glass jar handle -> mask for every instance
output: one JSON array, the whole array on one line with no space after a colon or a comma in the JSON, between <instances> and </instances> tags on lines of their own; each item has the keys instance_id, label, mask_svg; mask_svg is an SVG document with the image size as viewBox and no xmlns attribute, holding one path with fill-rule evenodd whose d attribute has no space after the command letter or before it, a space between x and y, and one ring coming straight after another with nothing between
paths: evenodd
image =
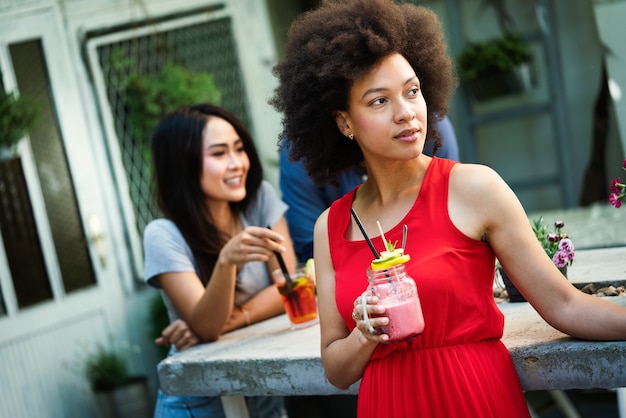
<instances>
[{"instance_id":1,"label":"glass jar handle","mask_svg":"<svg viewBox=\"0 0 626 418\"><path fill-rule=\"evenodd\" d=\"M362 294L360 298L361 298L362 312L363 319L367 327L369 333L371 334L375 334L375 330L371 323L370 319L369 319L366 306L366 302L367 296L366 294Z\"/></svg>"}]
</instances>

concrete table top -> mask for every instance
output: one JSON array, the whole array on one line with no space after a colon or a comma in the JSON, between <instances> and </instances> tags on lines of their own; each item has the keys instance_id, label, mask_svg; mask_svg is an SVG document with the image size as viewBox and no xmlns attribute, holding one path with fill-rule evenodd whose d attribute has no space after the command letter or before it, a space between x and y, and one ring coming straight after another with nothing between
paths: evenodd
<instances>
[{"instance_id":1,"label":"concrete table top","mask_svg":"<svg viewBox=\"0 0 626 418\"><path fill-rule=\"evenodd\" d=\"M511 355L524 390L582 389L626 387L626 341L602 342L578 340L564 334L548 325L528 303L503 303L498 306L505 315L505 327L503 341ZM617 296L606 299L626 307L626 296Z\"/></svg>"},{"instance_id":2,"label":"concrete table top","mask_svg":"<svg viewBox=\"0 0 626 418\"><path fill-rule=\"evenodd\" d=\"M358 393L358 382L347 391L341 391L329 384L325 377L320 358L320 342L319 324L300 330L291 330L287 315L277 317L224 335L216 342L199 345L162 361L158 367L161 389L166 393L177 395L231 396L266 396L354 394ZM608 388L626 387L626 342L592 342L573 339L549 326L528 303L500 303L499 307L506 317L503 341L510 351L524 390ZM626 281L626 247L578 251L576 260L568 272L573 283L603 280ZM626 307L626 296L605 298Z\"/></svg>"}]
</instances>

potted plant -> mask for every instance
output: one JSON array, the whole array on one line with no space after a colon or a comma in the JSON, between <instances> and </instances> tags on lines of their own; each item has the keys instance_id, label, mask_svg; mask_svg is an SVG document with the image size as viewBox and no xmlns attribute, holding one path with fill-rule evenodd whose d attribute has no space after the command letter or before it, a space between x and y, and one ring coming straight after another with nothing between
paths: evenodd
<instances>
[{"instance_id":1,"label":"potted plant","mask_svg":"<svg viewBox=\"0 0 626 418\"><path fill-rule=\"evenodd\" d=\"M160 118L167 112L172 111L181 106L202 102L208 102L219 105L222 95L212 74L206 71L194 72L180 64L172 63L164 63L150 72L142 71L140 65L131 58L125 58L122 52L118 50L114 53L110 63L115 72L122 76L117 93L122 99L124 110L120 120L121 124L117 125L120 145L130 157L124 161L129 183L140 185L150 185L152 176L152 159L150 149L150 137ZM141 231L149 220L159 215L159 211L148 194L148 190L132 195L134 207L138 217L138 227Z\"/></svg>"},{"instance_id":2,"label":"potted plant","mask_svg":"<svg viewBox=\"0 0 626 418\"><path fill-rule=\"evenodd\" d=\"M92 389L96 395L99 408L105 418L118 418L127 417L148 418L150 414L149 400L146 376L129 376L127 361L123 354L113 349L107 349L102 344L98 344L95 350L87 355L84 364L84 371Z\"/></svg>"},{"instance_id":3,"label":"potted plant","mask_svg":"<svg viewBox=\"0 0 626 418\"><path fill-rule=\"evenodd\" d=\"M0 91L0 158L4 157L6 158L15 155L15 148L17 144L26 133L35 126L37 113L30 100L22 97L18 97L12 92L8 92Z\"/></svg>"},{"instance_id":4,"label":"potted plant","mask_svg":"<svg viewBox=\"0 0 626 418\"><path fill-rule=\"evenodd\" d=\"M571 265L575 257L575 249L573 244L567 233L563 231L564 221L555 221L553 230L549 231L543 220L543 216L538 219L532 220L531 225L537 239L548 256L565 277L567 278L567 267ZM510 302L524 302L526 300L512 283L498 262L497 268L509 296Z\"/></svg>"},{"instance_id":5,"label":"potted plant","mask_svg":"<svg viewBox=\"0 0 626 418\"><path fill-rule=\"evenodd\" d=\"M147 146L148 140L160 117L180 106L200 102L210 102L216 104L221 103L221 93L210 73L194 73L179 65L169 63L157 74L143 74L135 73L129 76L126 85L125 98L126 112L133 137L136 142L136 146L140 147L145 162L150 163L149 151Z\"/></svg>"},{"instance_id":6,"label":"potted plant","mask_svg":"<svg viewBox=\"0 0 626 418\"><path fill-rule=\"evenodd\" d=\"M517 35L509 32L500 37L478 42L469 42L466 47L457 57L457 72L464 86L472 97L479 101L488 100L497 97L527 91L535 84L535 75L532 58L532 54L528 45Z\"/></svg>"},{"instance_id":7,"label":"potted plant","mask_svg":"<svg viewBox=\"0 0 626 418\"><path fill-rule=\"evenodd\" d=\"M543 222L543 217L540 218L532 221L532 229L547 255L551 258L556 267L567 277L567 267L573 263L575 256L575 249L573 244L567 233L563 231L564 221L555 221L553 230L550 232Z\"/></svg>"}]
</instances>

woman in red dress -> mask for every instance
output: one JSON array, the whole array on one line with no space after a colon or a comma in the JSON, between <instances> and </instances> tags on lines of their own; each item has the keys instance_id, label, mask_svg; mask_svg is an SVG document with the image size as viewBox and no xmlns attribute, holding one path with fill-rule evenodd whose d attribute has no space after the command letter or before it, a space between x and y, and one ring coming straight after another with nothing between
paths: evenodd
<instances>
[{"instance_id":1,"label":"woman in red dress","mask_svg":"<svg viewBox=\"0 0 626 418\"><path fill-rule=\"evenodd\" d=\"M320 8L302 15L290 29L286 57L275 69L280 83L271 102L284 114L284 136L290 138L290 158L304 161L310 176L320 184L336 179L339 173L357 165L365 165L368 180L337 201L319 217L315 228L314 247L321 330L321 352L324 369L331 384L344 389L361 380L358 399L358 417L529 417L529 413L517 374L502 339L504 320L493 299L492 288L496 256L527 299L550 325L577 338L604 340L626 339L626 308L580 292L565 279L540 247L520 202L499 175L485 165L461 164L423 154L425 141L440 141L435 122L448 111L448 100L456 84L442 31L434 12L409 4L399 5L390 0L325 1ZM349 210L354 209L379 252L384 249L378 222L388 242L401 242L404 224L409 230L405 252L412 257L405 267L416 283L421 301L425 325L422 334L408 341L388 344L389 335L370 333L361 312L366 309L375 327L390 323L376 297L367 297L364 307L360 296L367 286L366 270L374 256Z\"/></svg>"}]
</instances>

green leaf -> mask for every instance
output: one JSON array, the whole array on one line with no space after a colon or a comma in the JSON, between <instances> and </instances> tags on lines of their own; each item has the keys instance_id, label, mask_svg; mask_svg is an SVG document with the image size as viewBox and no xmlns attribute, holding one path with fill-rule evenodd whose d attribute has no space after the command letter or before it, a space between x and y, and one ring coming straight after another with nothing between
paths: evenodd
<instances>
[{"instance_id":1,"label":"green leaf","mask_svg":"<svg viewBox=\"0 0 626 418\"><path fill-rule=\"evenodd\" d=\"M125 102L127 109L128 120L134 141L140 148L147 145L150 137L160 118L166 113L172 111L181 106L202 102L207 102L220 105L222 95L211 74L207 73L193 73L180 65L168 64L159 74L150 75L132 74L127 81Z\"/></svg>"},{"instance_id":2,"label":"green leaf","mask_svg":"<svg viewBox=\"0 0 626 418\"><path fill-rule=\"evenodd\" d=\"M12 147L18 143L20 139L26 135L30 129L34 128L38 121L38 112L37 107L33 104L31 99L24 97L18 97L12 92L7 93L0 91L0 146Z\"/></svg>"},{"instance_id":3,"label":"green leaf","mask_svg":"<svg viewBox=\"0 0 626 418\"><path fill-rule=\"evenodd\" d=\"M90 382L92 389L96 391L107 390L113 389L122 385L127 382L129 378L127 366L125 358L120 354L112 350L108 350L100 344L93 353L89 354L85 361L85 373L87 378Z\"/></svg>"}]
</instances>

